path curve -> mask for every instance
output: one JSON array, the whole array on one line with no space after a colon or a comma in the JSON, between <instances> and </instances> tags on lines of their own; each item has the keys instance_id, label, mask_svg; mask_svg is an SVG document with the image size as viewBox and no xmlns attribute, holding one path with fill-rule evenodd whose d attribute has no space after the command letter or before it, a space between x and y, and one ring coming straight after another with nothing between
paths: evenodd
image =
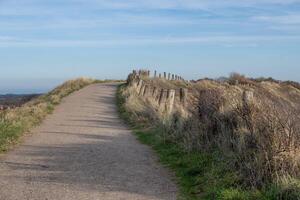
<instances>
[{"instance_id":1,"label":"path curve","mask_svg":"<svg viewBox=\"0 0 300 200\"><path fill-rule=\"evenodd\" d=\"M159 199L163 200L176 199L176 187L170 175L158 162L152 151L146 146L139 143L118 117L115 102L115 95L117 84L106 84L91 85L66 97L61 104L57 106L53 114L49 115L41 125L32 131L32 135L25 138L23 143L0 158L0 200L7 200L109 200L154 200Z\"/></svg>"}]
</instances>

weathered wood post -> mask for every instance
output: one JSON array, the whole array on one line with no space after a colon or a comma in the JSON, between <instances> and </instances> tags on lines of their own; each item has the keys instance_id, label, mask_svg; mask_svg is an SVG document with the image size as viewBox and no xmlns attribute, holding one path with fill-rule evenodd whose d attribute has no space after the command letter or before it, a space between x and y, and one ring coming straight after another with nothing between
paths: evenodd
<instances>
[{"instance_id":1,"label":"weathered wood post","mask_svg":"<svg viewBox=\"0 0 300 200\"><path fill-rule=\"evenodd\" d=\"M175 95L175 90L173 89L169 89L167 95L166 109L169 115L170 114L171 114L173 110Z\"/></svg>"},{"instance_id":2,"label":"weathered wood post","mask_svg":"<svg viewBox=\"0 0 300 200\"><path fill-rule=\"evenodd\" d=\"M172 74L172 80L174 80L174 74Z\"/></svg>"},{"instance_id":3,"label":"weathered wood post","mask_svg":"<svg viewBox=\"0 0 300 200\"><path fill-rule=\"evenodd\" d=\"M161 73L159 73L159 78L161 78Z\"/></svg>"},{"instance_id":4,"label":"weathered wood post","mask_svg":"<svg viewBox=\"0 0 300 200\"><path fill-rule=\"evenodd\" d=\"M157 87L154 87L152 93L152 97L155 99L157 95Z\"/></svg>"},{"instance_id":5,"label":"weathered wood post","mask_svg":"<svg viewBox=\"0 0 300 200\"><path fill-rule=\"evenodd\" d=\"M150 70L147 71L147 76L150 77Z\"/></svg>"},{"instance_id":6,"label":"weathered wood post","mask_svg":"<svg viewBox=\"0 0 300 200\"><path fill-rule=\"evenodd\" d=\"M144 93L145 88L145 84L143 83L140 89L139 94L139 95L143 95Z\"/></svg>"},{"instance_id":7,"label":"weathered wood post","mask_svg":"<svg viewBox=\"0 0 300 200\"><path fill-rule=\"evenodd\" d=\"M165 102L165 93L164 89L162 89L160 90L159 101L158 102L160 106Z\"/></svg>"},{"instance_id":8,"label":"weathered wood post","mask_svg":"<svg viewBox=\"0 0 300 200\"><path fill-rule=\"evenodd\" d=\"M185 106L187 101L187 89L185 88L180 88L180 101L183 106Z\"/></svg>"},{"instance_id":9,"label":"weathered wood post","mask_svg":"<svg viewBox=\"0 0 300 200\"><path fill-rule=\"evenodd\" d=\"M170 75L172 74L168 73L168 80L170 80Z\"/></svg>"},{"instance_id":10,"label":"weathered wood post","mask_svg":"<svg viewBox=\"0 0 300 200\"><path fill-rule=\"evenodd\" d=\"M157 71L155 69L154 73L154 77L155 79L157 75Z\"/></svg>"},{"instance_id":11,"label":"weathered wood post","mask_svg":"<svg viewBox=\"0 0 300 200\"><path fill-rule=\"evenodd\" d=\"M244 92L243 90L243 98L242 96L243 103L246 107L247 106L253 103L254 101L254 92L249 90L245 90Z\"/></svg>"},{"instance_id":12,"label":"weathered wood post","mask_svg":"<svg viewBox=\"0 0 300 200\"><path fill-rule=\"evenodd\" d=\"M137 75L136 70L133 70L131 74L129 74L127 80L127 84L129 84L129 86L133 87L136 91L137 87L138 84L139 80L139 79Z\"/></svg>"},{"instance_id":13,"label":"weathered wood post","mask_svg":"<svg viewBox=\"0 0 300 200\"><path fill-rule=\"evenodd\" d=\"M149 85L145 85L144 91L143 92L143 96L146 97L148 95Z\"/></svg>"},{"instance_id":14,"label":"weathered wood post","mask_svg":"<svg viewBox=\"0 0 300 200\"><path fill-rule=\"evenodd\" d=\"M143 84L143 80L141 79L140 78L137 84L136 91L138 93L138 95Z\"/></svg>"},{"instance_id":15,"label":"weathered wood post","mask_svg":"<svg viewBox=\"0 0 300 200\"><path fill-rule=\"evenodd\" d=\"M164 72L164 79L166 79L166 72Z\"/></svg>"}]
</instances>

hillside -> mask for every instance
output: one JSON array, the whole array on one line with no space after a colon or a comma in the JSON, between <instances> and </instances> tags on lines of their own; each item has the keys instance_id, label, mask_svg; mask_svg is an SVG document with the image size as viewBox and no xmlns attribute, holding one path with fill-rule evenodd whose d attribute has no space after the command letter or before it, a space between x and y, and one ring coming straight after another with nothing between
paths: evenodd
<instances>
[{"instance_id":1,"label":"hillside","mask_svg":"<svg viewBox=\"0 0 300 200\"><path fill-rule=\"evenodd\" d=\"M282 82L269 79L252 79L233 73L229 78L220 80L212 80L206 79L193 82L187 82L182 79L174 79L164 76L150 77L148 71L134 72L128 76L127 86L123 87L120 92L121 109L126 119L137 128L138 137L144 142L153 146L160 155L162 160L176 172L184 194L194 199L300 199L300 88L298 83L292 82Z\"/></svg>"},{"instance_id":2,"label":"hillside","mask_svg":"<svg viewBox=\"0 0 300 200\"><path fill-rule=\"evenodd\" d=\"M68 81L54 89L48 93L33 99L24 104L18 106L21 106L8 110L0 111L0 152L5 151L9 148L11 144L17 143L19 138L25 133L40 123L45 118L47 114L51 113L55 105L59 104L63 98L67 96L73 92L78 90L88 85L96 82L95 80L80 78L81 79L72 80Z\"/></svg>"},{"instance_id":3,"label":"hillside","mask_svg":"<svg viewBox=\"0 0 300 200\"><path fill-rule=\"evenodd\" d=\"M25 95L19 94L21 95L13 94L6 94L4 95L0 95L0 110L5 110L3 109L18 107L31 100L41 95L37 94L23 94Z\"/></svg>"},{"instance_id":4,"label":"hillside","mask_svg":"<svg viewBox=\"0 0 300 200\"><path fill-rule=\"evenodd\" d=\"M138 142L132 133L119 117L115 103L117 90L119 83L115 82L108 82L89 85L66 97L40 125L31 131L31 135L27 135L18 146L0 157L0 199L7 200L39 199L60 200L158 200L175 200L177 195L177 186L168 170L157 162L156 156L150 148Z\"/></svg>"}]
</instances>

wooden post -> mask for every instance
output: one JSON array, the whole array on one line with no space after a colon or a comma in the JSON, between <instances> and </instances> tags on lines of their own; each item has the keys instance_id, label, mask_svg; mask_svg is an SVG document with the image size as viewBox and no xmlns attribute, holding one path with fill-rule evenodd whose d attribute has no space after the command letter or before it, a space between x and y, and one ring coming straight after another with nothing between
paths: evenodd
<instances>
[{"instance_id":1,"label":"wooden post","mask_svg":"<svg viewBox=\"0 0 300 200\"><path fill-rule=\"evenodd\" d=\"M138 95L143 84L143 80L140 79L137 84L136 91L138 93Z\"/></svg>"},{"instance_id":2,"label":"wooden post","mask_svg":"<svg viewBox=\"0 0 300 200\"><path fill-rule=\"evenodd\" d=\"M166 107L168 114L171 114L173 110L175 95L175 90L173 89L169 89L168 91L167 98Z\"/></svg>"},{"instance_id":3,"label":"wooden post","mask_svg":"<svg viewBox=\"0 0 300 200\"><path fill-rule=\"evenodd\" d=\"M174 74L172 74L172 80L174 80Z\"/></svg>"},{"instance_id":4,"label":"wooden post","mask_svg":"<svg viewBox=\"0 0 300 200\"><path fill-rule=\"evenodd\" d=\"M172 74L168 73L168 80L170 80L170 75Z\"/></svg>"},{"instance_id":5,"label":"wooden post","mask_svg":"<svg viewBox=\"0 0 300 200\"><path fill-rule=\"evenodd\" d=\"M161 78L161 73L159 73L159 78Z\"/></svg>"},{"instance_id":6,"label":"wooden post","mask_svg":"<svg viewBox=\"0 0 300 200\"><path fill-rule=\"evenodd\" d=\"M187 99L187 89L185 88L180 88L180 102L185 106Z\"/></svg>"},{"instance_id":7,"label":"wooden post","mask_svg":"<svg viewBox=\"0 0 300 200\"><path fill-rule=\"evenodd\" d=\"M143 95L144 93L145 88L145 84L143 83L140 89L139 94L139 95Z\"/></svg>"},{"instance_id":8,"label":"wooden post","mask_svg":"<svg viewBox=\"0 0 300 200\"><path fill-rule=\"evenodd\" d=\"M166 72L164 72L164 79L166 79Z\"/></svg>"},{"instance_id":9,"label":"wooden post","mask_svg":"<svg viewBox=\"0 0 300 200\"><path fill-rule=\"evenodd\" d=\"M130 81L130 85L136 90L137 90L138 82L139 84L139 79L138 79L136 74L132 73L134 74L130 74L132 75L132 79Z\"/></svg>"},{"instance_id":10,"label":"wooden post","mask_svg":"<svg viewBox=\"0 0 300 200\"><path fill-rule=\"evenodd\" d=\"M147 71L147 76L150 77L150 70Z\"/></svg>"},{"instance_id":11,"label":"wooden post","mask_svg":"<svg viewBox=\"0 0 300 200\"><path fill-rule=\"evenodd\" d=\"M157 87L154 87L152 92L152 96L154 99L157 95Z\"/></svg>"},{"instance_id":12,"label":"wooden post","mask_svg":"<svg viewBox=\"0 0 300 200\"><path fill-rule=\"evenodd\" d=\"M249 105L253 103L254 99L254 92L249 90L245 90L244 92L243 90L243 101L244 105Z\"/></svg>"},{"instance_id":13,"label":"wooden post","mask_svg":"<svg viewBox=\"0 0 300 200\"><path fill-rule=\"evenodd\" d=\"M157 71L155 69L154 73L154 77L155 79L157 75Z\"/></svg>"},{"instance_id":14,"label":"wooden post","mask_svg":"<svg viewBox=\"0 0 300 200\"><path fill-rule=\"evenodd\" d=\"M148 95L149 85L145 85L144 91L143 92L143 96L147 96Z\"/></svg>"},{"instance_id":15,"label":"wooden post","mask_svg":"<svg viewBox=\"0 0 300 200\"><path fill-rule=\"evenodd\" d=\"M161 89L160 92L159 98L159 102L158 102L160 106L165 100L165 99L164 95L165 97L164 92L165 94L164 89Z\"/></svg>"}]
</instances>

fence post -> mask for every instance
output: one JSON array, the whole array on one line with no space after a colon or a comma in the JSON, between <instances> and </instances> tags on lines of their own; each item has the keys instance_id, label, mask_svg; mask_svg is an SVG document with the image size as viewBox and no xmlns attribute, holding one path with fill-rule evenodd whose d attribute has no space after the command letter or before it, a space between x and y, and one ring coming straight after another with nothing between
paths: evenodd
<instances>
[{"instance_id":1,"label":"fence post","mask_svg":"<svg viewBox=\"0 0 300 200\"><path fill-rule=\"evenodd\" d=\"M155 79L157 75L157 71L155 69L154 73L154 77Z\"/></svg>"},{"instance_id":2,"label":"fence post","mask_svg":"<svg viewBox=\"0 0 300 200\"><path fill-rule=\"evenodd\" d=\"M249 90L245 90L244 92L243 90L243 101L244 105L249 105L253 103L254 99L254 92Z\"/></svg>"},{"instance_id":3,"label":"fence post","mask_svg":"<svg viewBox=\"0 0 300 200\"><path fill-rule=\"evenodd\" d=\"M159 98L159 102L158 102L160 106L165 100L164 99L165 94L164 96L164 92L165 93L163 88L162 90L161 88Z\"/></svg>"},{"instance_id":4,"label":"fence post","mask_svg":"<svg viewBox=\"0 0 300 200\"><path fill-rule=\"evenodd\" d=\"M149 85L145 85L145 87L142 95L145 96L147 96L148 95Z\"/></svg>"},{"instance_id":5,"label":"fence post","mask_svg":"<svg viewBox=\"0 0 300 200\"><path fill-rule=\"evenodd\" d=\"M132 86L136 91L138 86L139 80L137 77L136 73L134 73L130 75L132 77L129 77L129 85Z\"/></svg>"},{"instance_id":6,"label":"fence post","mask_svg":"<svg viewBox=\"0 0 300 200\"><path fill-rule=\"evenodd\" d=\"M181 104L185 106L187 99L187 89L185 88L180 88L180 102L183 103Z\"/></svg>"},{"instance_id":7,"label":"fence post","mask_svg":"<svg viewBox=\"0 0 300 200\"><path fill-rule=\"evenodd\" d=\"M152 92L152 96L155 100L156 99L157 93L157 87L154 87Z\"/></svg>"},{"instance_id":8,"label":"fence post","mask_svg":"<svg viewBox=\"0 0 300 200\"><path fill-rule=\"evenodd\" d=\"M143 95L145 88L145 84L143 83L140 89L139 94L139 95Z\"/></svg>"},{"instance_id":9,"label":"fence post","mask_svg":"<svg viewBox=\"0 0 300 200\"><path fill-rule=\"evenodd\" d=\"M170 80L170 73L168 73L168 80Z\"/></svg>"},{"instance_id":10,"label":"fence post","mask_svg":"<svg viewBox=\"0 0 300 200\"><path fill-rule=\"evenodd\" d=\"M169 89L168 92L167 96L167 100L166 107L168 114L171 114L173 110L175 95L175 90L173 89Z\"/></svg>"},{"instance_id":11,"label":"fence post","mask_svg":"<svg viewBox=\"0 0 300 200\"><path fill-rule=\"evenodd\" d=\"M143 83L143 81L144 80L140 79L137 84L136 91L138 93L139 93Z\"/></svg>"}]
</instances>

